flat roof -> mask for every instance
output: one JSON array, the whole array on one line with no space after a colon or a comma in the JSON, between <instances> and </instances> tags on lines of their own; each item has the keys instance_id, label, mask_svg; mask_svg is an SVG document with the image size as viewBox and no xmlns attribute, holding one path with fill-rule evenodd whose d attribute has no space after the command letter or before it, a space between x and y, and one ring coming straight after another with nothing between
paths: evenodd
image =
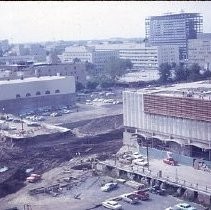
<instances>
[{"instance_id":1,"label":"flat roof","mask_svg":"<svg viewBox=\"0 0 211 210\"><path fill-rule=\"evenodd\" d=\"M13 84L21 83L25 83L39 81L44 81L57 80L67 78L64 76L43 76L41 77L30 77L22 79L8 80L6 80L0 81L0 85ZM69 76L67 77L71 77L73 76Z\"/></svg>"},{"instance_id":2,"label":"flat roof","mask_svg":"<svg viewBox=\"0 0 211 210\"><path fill-rule=\"evenodd\" d=\"M150 87L142 89L135 90L129 90L126 92L135 92L143 94L147 94L160 95L174 97L182 97L186 96L192 98L200 98L206 100L211 100L211 80L207 80L205 81L201 81L188 83L184 83L169 85L157 87Z\"/></svg>"}]
</instances>

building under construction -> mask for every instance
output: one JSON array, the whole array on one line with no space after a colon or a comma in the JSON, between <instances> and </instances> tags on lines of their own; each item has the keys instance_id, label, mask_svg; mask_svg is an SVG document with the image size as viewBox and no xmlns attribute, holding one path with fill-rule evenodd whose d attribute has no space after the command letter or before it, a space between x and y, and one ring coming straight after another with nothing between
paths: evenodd
<instances>
[{"instance_id":1,"label":"building under construction","mask_svg":"<svg viewBox=\"0 0 211 210\"><path fill-rule=\"evenodd\" d=\"M124 139L130 141L130 137L135 136L134 133L139 135L139 139L132 138L132 139L141 142L138 140L143 140L141 144L148 144L152 147L162 150L170 150L176 154L191 158L203 158L210 161L211 159L211 85L211 81L204 81L202 82L188 83L173 85L169 87L163 87L151 89L145 89L133 91L125 91L123 94L123 102L124 124L125 128Z\"/></svg>"},{"instance_id":2,"label":"building under construction","mask_svg":"<svg viewBox=\"0 0 211 210\"><path fill-rule=\"evenodd\" d=\"M198 34L202 33L203 31L203 20L202 16L198 13L185 13L173 14L169 13L161 16L153 16L146 18L145 22L146 38L148 39L148 43L153 46L168 45L176 45L180 47L180 59L182 60L187 59L187 48L188 40L191 39L196 39Z\"/></svg>"}]
</instances>

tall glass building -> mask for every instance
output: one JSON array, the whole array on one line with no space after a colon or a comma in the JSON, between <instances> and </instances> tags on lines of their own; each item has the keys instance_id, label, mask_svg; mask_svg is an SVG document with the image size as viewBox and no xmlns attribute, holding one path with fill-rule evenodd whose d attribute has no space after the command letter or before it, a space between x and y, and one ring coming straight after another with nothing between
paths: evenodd
<instances>
[{"instance_id":1,"label":"tall glass building","mask_svg":"<svg viewBox=\"0 0 211 210\"><path fill-rule=\"evenodd\" d=\"M196 39L198 34L203 32L203 20L202 16L198 13L182 13L178 14L168 14L160 16L153 16L146 18L145 23L146 33L146 37L148 41L148 44L153 46L168 45L175 45L179 46L180 54L180 60L184 60L188 58L187 52L187 48L188 40L191 39Z\"/></svg>"}]
</instances>

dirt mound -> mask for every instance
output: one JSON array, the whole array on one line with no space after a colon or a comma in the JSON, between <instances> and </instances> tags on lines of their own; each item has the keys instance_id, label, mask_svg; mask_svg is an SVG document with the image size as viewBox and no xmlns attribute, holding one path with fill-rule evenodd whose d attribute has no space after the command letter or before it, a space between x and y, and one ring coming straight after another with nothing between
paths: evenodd
<instances>
[{"instance_id":1,"label":"dirt mound","mask_svg":"<svg viewBox=\"0 0 211 210\"><path fill-rule=\"evenodd\" d=\"M115 116L110 116L102 118L94 119L90 121L90 122L85 125L79 127L73 130L75 134L76 134L79 136L84 136L89 135L87 136L95 135L103 133L105 133L111 130L118 129L122 128L123 124L123 115L117 115Z\"/></svg>"}]
</instances>

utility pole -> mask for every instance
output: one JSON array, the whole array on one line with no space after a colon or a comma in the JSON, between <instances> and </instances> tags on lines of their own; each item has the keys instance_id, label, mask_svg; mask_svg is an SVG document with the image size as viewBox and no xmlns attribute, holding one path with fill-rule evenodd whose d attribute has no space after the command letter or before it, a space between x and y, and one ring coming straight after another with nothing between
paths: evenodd
<instances>
[{"instance_id":1,"label":"utility pole","mask_svg":"<svg viewBox=\"0 0 211 210\"><path fill-rule=\"evenodd\" d=\"M145 138L147 147L146 146L147 152L147 157L148 169L149 167L149 158L148 145L148 138L147 137Z\"/></svg>"}]
</instances>

